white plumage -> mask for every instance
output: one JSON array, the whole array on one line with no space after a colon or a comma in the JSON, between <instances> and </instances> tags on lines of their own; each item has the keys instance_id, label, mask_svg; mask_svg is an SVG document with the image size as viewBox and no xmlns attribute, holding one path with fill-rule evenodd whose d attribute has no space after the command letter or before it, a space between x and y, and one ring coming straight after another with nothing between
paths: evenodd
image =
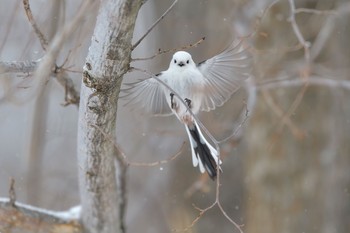
<instances>
[{"instance_id":1,"label":"white plumage","mask_svg":"<svg viewBox=\"0 0 350 233\"><path fill-rule=\"evenodd\" d=\"M209 111L223 105L240 86L240 83L249 76L250 64L250 56L242 41L234 41L230 46L221 53L209 59L198 64L195 64L190 54L184 51L178 51L173 56L168 69L156 75L158 79L162 80L167 86L163 85L154 78L150 78L145 80L134 83L125 84L127 87L123 89L125 95L122 97L127 100L127 104L131 105L153 115L164 115L175 114L180 121L184 124L190 141L191 147L193 166L198 166L202 173L206 171L213 180L217 174L217 165L222 163L218 159L218 155L217 151L206 139L203 135L196 121L188 110L189 107L194 115L201 111ZM178 98L179 95L186 104L186 106Z\"/></svg>"}]
</instances>

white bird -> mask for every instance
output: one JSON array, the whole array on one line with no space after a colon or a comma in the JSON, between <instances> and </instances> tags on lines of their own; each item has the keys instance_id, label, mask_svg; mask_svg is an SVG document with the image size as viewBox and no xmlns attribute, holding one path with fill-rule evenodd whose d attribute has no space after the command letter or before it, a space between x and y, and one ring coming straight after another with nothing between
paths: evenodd
<instances>
[{"instance_id":1,"label":"white bird","mask_svg":"<svg viewBox=\"0 0 350 233\"><path fill-rule=\"evenodd\" d=\"M205 61L195 64L190 54L184 51L178 51L173 56L168 69L156 75L159 80L163 81L166 85L162 84L155 78L151 78L134 83L124 84L129 87L122 90L126 93L123 97L128 100L127 104L133 105L147 113L154 115L164 115L175 114L180 121L184 124L191 144L192 160L194 168L198 166L200 170L203 174L206 170L213 180L217 175L217 165L221 171L218 152L206 139L203 135L198 124L188 109L189 108L194 115L201 111L209 111L223 105L240 86L241 82L249 76L250 64L251 58L242 41L234 40L230 46L221 53ZM183 101L179 101L180 96Z\"/></svg>"}]
</instances>

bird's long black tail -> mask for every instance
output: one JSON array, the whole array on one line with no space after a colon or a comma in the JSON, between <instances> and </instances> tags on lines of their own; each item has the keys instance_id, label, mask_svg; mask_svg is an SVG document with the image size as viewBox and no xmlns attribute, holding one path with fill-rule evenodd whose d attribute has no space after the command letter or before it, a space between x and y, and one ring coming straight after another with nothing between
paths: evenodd
<instances>
[{"instance_id":1,"label":"bird's long black tail","mask_svg":"<svg viewBox=\"0 0 350 233\"><path fill-rule=\"evenodd\" d=\"M191 146L193 166L195 167L199 165L200 170L202 173L206 170L213 181L217 175L217 164L222 162L218 162L218 154L216 150L205 138L201 132L199 127L195 121L194 124L190 126L185 126L190 140Z\"/></svg>"}]
</instances>

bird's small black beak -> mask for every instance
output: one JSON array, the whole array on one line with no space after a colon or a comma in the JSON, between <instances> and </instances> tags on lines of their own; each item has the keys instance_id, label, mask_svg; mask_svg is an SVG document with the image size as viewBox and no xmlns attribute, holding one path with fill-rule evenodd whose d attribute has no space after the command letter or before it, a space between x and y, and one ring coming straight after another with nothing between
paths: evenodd
<instances>
[{"instance_id":1,"label":"bird's small black beak","mask_svg":"<svg viewBox=\"0 0 350 233\"><path fill-rule=\"evenodd\" d=\"M185 64L183 62L179 62L178 65L178 66L183 67Z\"/></svg>"}]
</instances>

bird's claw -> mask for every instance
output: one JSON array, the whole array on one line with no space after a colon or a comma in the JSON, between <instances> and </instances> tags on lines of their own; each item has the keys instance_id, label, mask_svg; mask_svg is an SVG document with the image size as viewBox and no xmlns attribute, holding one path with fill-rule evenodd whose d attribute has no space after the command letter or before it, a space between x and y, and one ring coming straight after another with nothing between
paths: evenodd
<instances>
[{"instance_id":1,"label":"bird's claw","mask_svg":"<svg viewBox=\"0 0 350 233\"><path fill-rule=\"evenodd\" d=\"M184 99L189 108L191 108L191 103L192 101L190 99L186 98Z\"/></svg>"},{"instance_id":2,"label":"bird's claw","mask_svg":"<svg viewBox=\"0 0 350 233\"><path fill-rule=\"evenodd\" d=\"M174 93L170 93L171 103L171 108L174 109L175 107L174 97Z\"/></svg>"}]
</instances>

